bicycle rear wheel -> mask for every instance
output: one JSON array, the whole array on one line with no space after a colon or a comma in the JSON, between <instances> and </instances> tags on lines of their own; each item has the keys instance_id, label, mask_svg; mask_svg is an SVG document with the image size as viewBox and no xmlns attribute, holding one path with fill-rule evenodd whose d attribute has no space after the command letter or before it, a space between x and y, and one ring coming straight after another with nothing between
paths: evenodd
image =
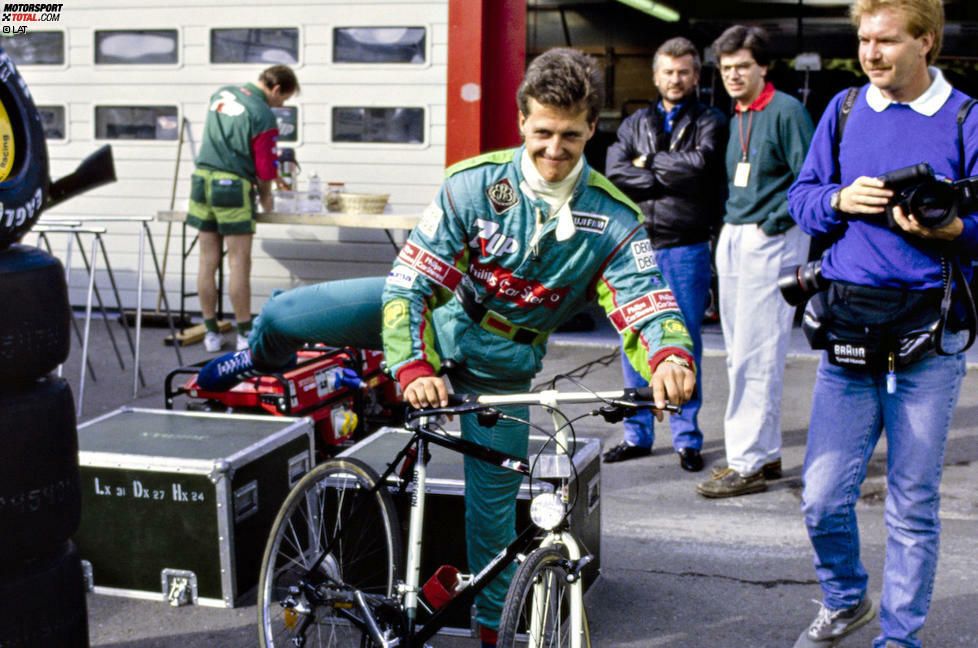
<instances>
[{"instance_id":1,"label":"bicycle rear wheel","mask_svg":"<svg viewBox=\"0 0 978 648\"><path fill-rule=\"evenodd\" d=\"M259 640L262 648L276 648L299 645L315 648L374 646L362 622L364 616L353 598L353 590L360 591L374 612L391 596L400 569L402 552L401 532L391 497L386 488L370 493L379 478L369 466L355 459L339 458L323 462L300 480L286 498L273 524L263 557L258 588ZM304 636L304 645L292 642L299 635Z\"/></svg>"},{"instance_id":2,"label":"bicycle rear wheel","mask_svg":"<svg viewBox=\"0 0 978 648\"><path fill-rule=\"evenodd\" d=\"M557 547L543 547L535 550L520 564L510 585L501 616L498 638L498 648L513 648L516 644L518 635L526 635L528 648L563 648L571 646L573 635L579 634L581 648L588 648L591 643L582 604L582 622L580 628L574 628L569 615L573 596L572 586L568 579L566 557Z\"/></svg>"}]
</instances>

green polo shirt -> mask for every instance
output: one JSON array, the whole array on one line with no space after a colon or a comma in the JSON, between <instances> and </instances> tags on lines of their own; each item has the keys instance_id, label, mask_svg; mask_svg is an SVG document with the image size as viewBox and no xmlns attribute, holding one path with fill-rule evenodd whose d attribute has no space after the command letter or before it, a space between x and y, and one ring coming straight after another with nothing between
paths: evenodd
<instances>
[{"instance_id":1,"label":"green polo shirt","mask_svg":"<svg viewBox=\"0 0 978 648\"><path fill-rule=\"evenodd\" d=\"M730 121L730 133L726 153L726 164L729 194L726 203L724 222L732 224L760 224L763 231L769 235L783 233L795 224L788 212L786 193L800 171L806 156L814 129L813 123L806 109L796 98L776 90L769 82L750 108L737 112ZM735 186L738 164L743 160L745 147L750 170L746 186Z\"/></svg>"}]
</instances>

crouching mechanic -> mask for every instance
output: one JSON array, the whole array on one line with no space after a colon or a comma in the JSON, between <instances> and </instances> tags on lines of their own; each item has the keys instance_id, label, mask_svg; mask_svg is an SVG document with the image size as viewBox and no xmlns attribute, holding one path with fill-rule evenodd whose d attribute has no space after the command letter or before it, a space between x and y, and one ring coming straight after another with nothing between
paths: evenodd
<instances>
[{"instance_id":1,"label":"crouching mechanic","mask_svg":"<svg viewBox=\"0 0 978 648\"><path fill-rule=\"evenodd\" d=\"M596 297L624 338L624 348L636 369L650 382L657 404L687 402L695 386L691 341L673 296L658 271L643 255L649 255L638 208L583 160L584 145L592 135L603 99L601 73L594 59L570 49L554 49L533 60L518 91L519 123L525 142L521 148L482 155L451 166L441 190L405 243L387 279L369 278L325 283L278 294L266 303L250 337L252 351L213 361L201 373L197 381L235 379L253 364L270 370L288 364L298 346L307 341L370 346L382 341L388 367L400 383L405 399L414 407L447 405L448 386L439 373L450 363L449 379L456 393L513 393L529 391L531 378L541 369L548 334ZM464 461L468 568L476 574L515 537L515 500L521 479L519 474L467 457ZM520 457L527 455L528 426L505 420L490 428L480 426L474 415L461 416L462 437ZM513 566L482 592L476 601L484 645L492 645ZM513 408L512 414L526 420L527 408Z\"/></svg>"}]
</instances>

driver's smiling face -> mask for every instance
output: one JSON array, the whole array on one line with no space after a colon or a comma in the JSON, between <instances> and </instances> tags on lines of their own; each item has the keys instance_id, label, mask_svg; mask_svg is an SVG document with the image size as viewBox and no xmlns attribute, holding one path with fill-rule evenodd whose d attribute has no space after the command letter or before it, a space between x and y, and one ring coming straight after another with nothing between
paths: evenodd
<instances>
[{"instance_id":1,"label":"driver's smiling face","mask_svg":"<svg viewBox=\"0 0 978 648\"><path fill-rule=\"evenodd\" d=\"M586 108L566 109L542 104L531 97L528 102L529 114L525 115L521 112L519 118L519 128L524 137L527 151L534 166L543 178L549 182L559 182L567 177L582 157L586 143L594 133L595 123L588 123Z\"/></svg>"}]
</instances>

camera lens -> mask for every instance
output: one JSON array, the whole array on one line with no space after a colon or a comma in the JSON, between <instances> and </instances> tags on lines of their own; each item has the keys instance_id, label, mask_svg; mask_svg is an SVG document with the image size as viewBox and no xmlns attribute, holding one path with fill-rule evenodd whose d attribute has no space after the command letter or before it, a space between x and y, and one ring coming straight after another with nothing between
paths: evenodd
<instances>
[{"instance_id":1,"label":"camera lens","mask_svg":"<svg viewBox=\"0 0 978 648\"><path fill-rule=\"evenodd\" d=\"M795 306L802 303L814 294L827 287L821 273L821 259L784 271L778 280L778 287L783 297L790 305Z\"/></svg>"},{"instance_id":2,"label":"camera lens","mask_svg":"<svg viewBox=\"0 0 978 648\"><path fill-rule=\"evenodd\" d=\"M939 228L945 226L953 220L954 214L953 206L955 197L953 189L949 184L941 183L928 183L915 189L909 197L908 204L910 211L921 225L928 228Z\"/></svg>"}]
</instances>

